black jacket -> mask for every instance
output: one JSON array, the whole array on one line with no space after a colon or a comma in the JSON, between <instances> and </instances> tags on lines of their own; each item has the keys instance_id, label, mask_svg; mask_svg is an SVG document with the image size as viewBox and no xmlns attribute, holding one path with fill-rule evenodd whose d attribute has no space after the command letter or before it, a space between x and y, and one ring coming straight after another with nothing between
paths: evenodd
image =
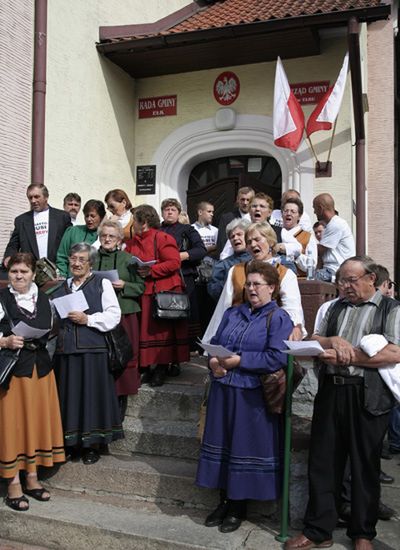
<instances>
[{"instance_id":1,"label":"black jacket","mask_svg":"<svg viewBox=\"0 0 400 550\"><path fill-rule=\"evenodd\" d=\"M196 276L197 272L196 268L207 252L200 235L195 228L188 224L183 224L179 223L169 224L162 223L160 230L174 237L180 252L187 251L189 255L189 259L182 262L181 270L184 276L191 275Z\"/></svg>"},{"instance_id":2,"label":"black jacket","mask_svg":"<svg viewBox=\"0 0 400 550\"><path fill-rule=\"evenodd\" d=\"M15 226L9 242L4 253L5 258L19 252L27 252L32 253L35 259L39 259L39 252L34 229L34 221L33 210L22 214L15 218L14 224ZM57 251L65 231L67 227L71 226L71 220L68 213L59 209L49 207L49 226L47 258L55 263Z\"/></svg>"}]
</instances>

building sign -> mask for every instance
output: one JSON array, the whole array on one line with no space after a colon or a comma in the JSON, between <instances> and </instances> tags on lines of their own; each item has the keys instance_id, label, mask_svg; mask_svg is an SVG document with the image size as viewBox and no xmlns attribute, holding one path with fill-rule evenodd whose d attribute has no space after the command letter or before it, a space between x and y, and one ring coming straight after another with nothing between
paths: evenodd
<instances>
[{"instance_id":1,"label":"building sign","mask_svg":"<svg viewBox=\"0 0 400 550\"><path fill-rule=\"evenodd\" d=\"M146 195L155 194L156 172L156 165L144 165L136 167L136 195Z\"/></svg>"},{"instance_id":2,"label":"building sign","mask_svg":"<svg viewBox=\"0 0 400 550\"><path fill-rule=\"evenodd\" d=\"M238 77L234 72L227 71L220 74L216 79L214 83L213 91L216 101L222 105L226 106L232 104L236 100L239 95L240 89L240 82Z\"/></svg>"},{"instance_id":3,"label":"building sign","mask_svg":"<svg viewBox=\"0 0 400 550\"><path fill-rule=\"evenodd\" d=\"M290 87L301 105L314 104L318 103L323 96L327 91L329 87L329 81L320 81L316 82L312 82L298 83L290 84Z\"/></svg>"},{"instance_id":4,"label":"building sign","mask_svg":"<svg viewBox=\"0 0 400 550\"><path fill-rule=\"evenodd\" d=\"M168 96L164 96L143 98L139 98L138 103L138 112L139 118L148 118L168 116L177 115L177 95L170 95Z\"/></svg>"}]
</instances>

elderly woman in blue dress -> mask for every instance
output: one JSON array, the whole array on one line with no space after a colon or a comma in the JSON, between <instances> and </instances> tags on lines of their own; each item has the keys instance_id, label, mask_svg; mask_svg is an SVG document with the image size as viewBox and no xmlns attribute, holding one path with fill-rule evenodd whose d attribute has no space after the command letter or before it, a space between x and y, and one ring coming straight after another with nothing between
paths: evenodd
<instances>
[{"instance_id":1,"label":"elderly woman in blue dress","mask_svg":"<svg viewBox=\"0 0 400 550\"><path fill-rule=\"evenodd\" d=\"M246 499L271 500L279 498L281 482L282 442L282 416L269 414L265 407L259 375L275 372L286 365L287 355L281 352L286 347L283 341L288 338L294 328L289 316L272 298L278 294L279 278L277 270L269 264L254 259L246 267L246 286L247 302L227 310L211 343L220 344L233 353L227 358L210 357L211 384L207 407L207 415L196 480L198 485L209 488L219 488L221 498L218 507L206 517L205 526L218 526L221 532L230 532L237 529L246 515Z\"/></svg>"},{"instance_id":2,"label":"elderly woman in blue dress","mask_svg":"<svg viewBox=\"0 0 400 550\"><path fill-rule=\"evenodd\" d=\"M113 377L108 369L108 354L105 333L116 327L120 321L121 312L117 297L110 281L92 273L91 268L98 252L87 243L78 243L71 247L69 254L69 269L72 275L53 293L52 298L69 295L82 290L89 307L84 311L70 311L67 318L61 319L54 361L59 394L65 444L70 455L82 455L82 459L85 464L94 464L99 458L99 448L123 437L118 401Z\"/></svg>"}]
</instances>

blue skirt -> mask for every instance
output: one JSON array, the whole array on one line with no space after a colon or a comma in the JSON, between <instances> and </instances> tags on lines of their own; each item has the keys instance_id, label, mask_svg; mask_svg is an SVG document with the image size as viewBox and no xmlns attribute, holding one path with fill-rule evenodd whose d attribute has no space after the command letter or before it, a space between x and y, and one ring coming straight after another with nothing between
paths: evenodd
<instances>
[{"instance_id":1,"label":"blue skirt","mask_svg":"<svg viewBox=\"0 0 400 550\"><path fill-rule=\"evenodd\" d=\"M283 417L279 415L271 415L266 411L261 388L246 389L229 386L219 382L212 381L207 407L206 424L201 448L196 480L197 485L208 488L226 489L227 498L235 500L251 499L258 500L273 500L280 496L282 481L283 447Z\"/></svg>"}]
</instances>

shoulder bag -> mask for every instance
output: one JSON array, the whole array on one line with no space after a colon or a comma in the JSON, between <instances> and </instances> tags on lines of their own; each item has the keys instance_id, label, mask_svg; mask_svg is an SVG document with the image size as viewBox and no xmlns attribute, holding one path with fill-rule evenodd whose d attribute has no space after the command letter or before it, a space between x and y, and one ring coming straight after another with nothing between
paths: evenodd
<instances>
[{"instance_id":1,"label":"shoulder bag","mask_svg":"<svg viewBox=\"0 0 400 550\"><path fill-rule=\"evenodd\" d=\"M133 357L133 351L131 343L127 334L124 328L120 323L115 328L110 331L105 333L105 337L108 350L108 364L109 370L115 379L122 375L128 363Z\"/></svg>"},{"instance_id":2,"label":"shoulder bag","mask_svg":"<svg viewBox=\"0 0 400 550\"><path fill-rule=\"evenodd\" d=\"M7 391L13 370L15 365L18 360L20 352L20 349L16 349L2 348L0 351L0 387ZM12 329L13 323L8 313L4 303L1 303L5 316L8 320Z\"/></svg>"},{"instance_id":3,"label":"shoulder bag","mask_svg":"<svg viewBox=\"0 0 400 550\"><path fill-rule=\"evenodd\" d=\"M285 368L282 368L274 372L266 374L260 375L260 379L262 387L264 400L267 411L271 414L280 414L284 412L285 406L285 400L287 385ZM293 360L293 392L298 387L304 377L305 371L303 367L299 364L297 360ZM267 334L270 327L272 317L275 310L268 313L266 322Z\"/></svg>"},{"instance_id":4,"label":"shoulder bag","mask_svg":"<svg viewBox=\"0 0 400 550\"><path fill-rule=\"evenodd\" d=\"M156 284L154 280L153 287L153 291L152 312L153 318L163 320L173 320L188 319L190 316L190 302L188 294L185 292L180 293L171 291L156 292ZM156 238L155 236L154 247L155 259L158 259ZM181 272L180 271L183 287L185 290L186 286Z\"/></svg>"}]
</instances>

